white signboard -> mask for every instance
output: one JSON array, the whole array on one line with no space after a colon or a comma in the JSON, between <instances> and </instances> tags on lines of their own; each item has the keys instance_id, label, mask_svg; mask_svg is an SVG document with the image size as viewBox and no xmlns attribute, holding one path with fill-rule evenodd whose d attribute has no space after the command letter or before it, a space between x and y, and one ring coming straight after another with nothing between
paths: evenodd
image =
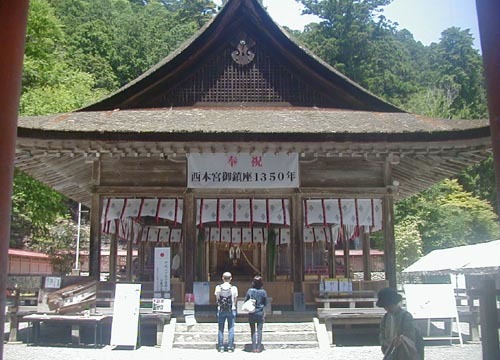
<instances>
[{"instance_id":1,"label":"white signboard","mask_svg":"<svg viewBox=\"0 0 500 360\"><path fill-rule=\"evenodd\" d=\"M59 289L61 286L61 277L59 277L47 276L45 279L45 289Z\"/></svg>"},{"instance_id":2,"label":"white signboard","mask_svg":"<svg viewBox=\"0 0 500 360\"><path fill-rule=\"evenodd\" d=\"M154 267L154 298L169 298L170 290L170 247L159 247L155 248Z\"/></svg>"},{"instance_id":3,"label":"white signboard","mask_svg":"<svg viewBox=\"0 0 500 360\"><path fill-rule=\"evenodd\" d=\"M457 318L458 316L455 297L453 287L451 284L407 284L403 286L406 298L406 303L407 311L409 311L415 319L451 318Z\"/></svg>"},{"instance_id":4,"label":"white signboard","mask_svg":"<svg viewBox=\"0 0 500 360\"><path fill-rule=\"evenodd\" d=\"M170 313L171 311L171 299L157 298L153 298L152 301L152 308L153 312L161 312Z\"/></svg>"},{"instance_id":5,"label":"white signboard","mask_svg":"<svg viewBox=\"0 0 500 360\"><path fill-rule=\"evenodd\" d=\"M116 284L112 323L110 344L112 347L123 346L132 346L135 350L137 343L138 329L138 325L140 302L141 284Z\"/></svg>"},{"instance_id":6,"label":"white signboard","mask_svg":"<svg viewBox=\"0 0 500 360\"><path fill-rule=\"evenodd\" d=\"M266 153L262 154L224 153L193 153L188 155L188 188L295 188L299 187L299 157L297 153Z\"/></svg>"}]
</instances>

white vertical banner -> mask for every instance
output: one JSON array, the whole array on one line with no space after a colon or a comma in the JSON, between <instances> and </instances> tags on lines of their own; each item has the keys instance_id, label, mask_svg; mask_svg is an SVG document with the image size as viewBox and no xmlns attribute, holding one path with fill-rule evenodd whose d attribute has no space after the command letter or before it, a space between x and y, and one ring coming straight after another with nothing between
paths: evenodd
<instances>
[{"instance_id":1,"label":"white vertical banner","mask_svg":"<svg viewBox=\"0 0 500 360\"><path fill-rule=\"evenodd\" d=\"M170 290L170 247L155 247L154 266L154 298L169 298Z\"/></svg>"},{"instance_id":2,"label":"white vertical banner","mask_svg":"<svg viewBox=\"0 0 500 360\"><path fill-rule=\"evenodd\" d=\"M188 188L295 188L299 187L299 158L298 153L255 153L251 154L245 153L192 153L187 156L188 169L187 174Z\"/></svg>"}]
</instances>

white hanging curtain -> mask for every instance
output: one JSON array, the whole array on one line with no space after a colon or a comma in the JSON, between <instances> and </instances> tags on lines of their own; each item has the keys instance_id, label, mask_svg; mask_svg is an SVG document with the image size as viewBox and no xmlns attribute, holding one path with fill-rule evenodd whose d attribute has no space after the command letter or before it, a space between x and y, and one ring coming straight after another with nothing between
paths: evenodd
<instances>
[{"instance_id":1,"label":"white hanging curtain","mask_svg":"<svg viewBox=\"0 0 500 360\"><path fill-rule=\"evenodd\" d=\"M254 228L232 227L224 227L220 228L216 227L205 227L204 229L206 241L213 242L236 244L267 243L268 234L267 229L263 228L259 228L253 227Z\"/></svg>"},{"instance_id":2,"label":"white hanging curtain","mask_svg":"<svg viewBox=\"0 0 500 360\"><path fill-rule=\"evenodd\" d=\"M270 225L275 225L290 226L289 202L288 199L197 199L197 214L196 225L203 225L209 223L215 223L218 227L222 223L232 223L236 225L243 222L249 223L251 227L254 223Z\"/></svg>"},{"instance_id":3,"label":"white hanging curtain","mask_svg":"<svg viewBox=\"0 0 500 360\"><path fill-rule=\"evenodd\" d=\"M382 230L382 199L305 199L303 205L305 227L316 225L330 226L335 225L345 226L343 225L353 226L357 228L366 227L373 231ZM346 232L352 232L352 228L346 228Z\"/></svg>"},{"instance_id":4,"label":"white hanging curtain","mask_svg":"<svg viewBox=\"0 0 500 360\"><path fill-rule=\"evenodd\" d=\"M169 242L181 242L182 238L182 230L174 226L182 224L183 214L183 199L174 198L105 198L103 202L103 210L101 216L102 232L110 234L115 234L120 238L134 241ZM158 221L162 219L173 221L173 227L145 226L137 221L142 217L153 217Z\"/></svg>"},{"instance_id":5,"label":"white hanging curtain","mask_svg":"<svg viewBox=\"0 0 500 360\"><path fill-rule=\"evenodd\" d=\"M103 224L116 219L137 218L148 216L157 218L170 220L176 223L182 223L183 211L183 200L176 198L160 199L144 198L105 198L103 202L103 210L101 219Z\"/></svg>"}]
</instances>

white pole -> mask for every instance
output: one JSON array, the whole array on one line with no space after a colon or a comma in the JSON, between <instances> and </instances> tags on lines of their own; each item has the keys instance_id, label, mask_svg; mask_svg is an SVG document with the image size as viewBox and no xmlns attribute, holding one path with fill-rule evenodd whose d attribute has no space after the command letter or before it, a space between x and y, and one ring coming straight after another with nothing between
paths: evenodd
<instances>
[{"instance_id":1,"label":"white pole","mask_svg":"<svg viewBox=\"0 0 500 360\"><path fill-rule=\"evenodd\" d=\"M81 219L81 203L79 203L78 206L78 217L77 230L76 249L76 255L75 266L75 270L79 270L79 253L80 239Z\"/></svg>"}]
</instances>

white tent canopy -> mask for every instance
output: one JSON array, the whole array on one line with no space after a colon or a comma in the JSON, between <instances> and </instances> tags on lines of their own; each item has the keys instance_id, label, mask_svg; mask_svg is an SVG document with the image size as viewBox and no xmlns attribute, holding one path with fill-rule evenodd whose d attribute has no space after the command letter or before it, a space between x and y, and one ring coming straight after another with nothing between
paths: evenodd
<instances>
[{"instance_id":1,"label":"white tent canopy","mask_svg":"<svg viewBox=\"0 0 500 360\"><path fill-rule=\"evenodd\" d=\"M403 270L403 273L411 275L424 275L457 273L480 274L497 273L500 269L500 240L490 242L438 250L434 250Z\"/></svg>"}]
</instances>

